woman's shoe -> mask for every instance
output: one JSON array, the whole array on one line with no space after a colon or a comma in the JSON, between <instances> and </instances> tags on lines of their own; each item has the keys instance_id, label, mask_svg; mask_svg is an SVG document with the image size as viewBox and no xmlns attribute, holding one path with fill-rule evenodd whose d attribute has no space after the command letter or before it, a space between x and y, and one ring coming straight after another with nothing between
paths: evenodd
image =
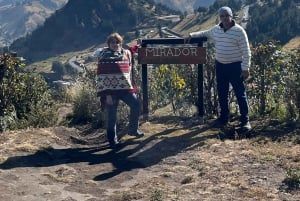
<instances>
[{"instance_id":1,"label":"woman's shoe","mask_svg":"<svg viewBox=\"0 0 300 201\"><path fill-rule=\"evenodd\" d=\"M118 143L110 143L110 149L116 150L117 149L121 148L121 143L117 142Z\"/></svg>"},{"instance_id":2,"label":"woman's shoe","mask_svg":"<svg viewBox=\"0 0 300 201\"><path fill-rule=\"evenodd\" d=\"M138 131L134 133L128 133L128 135L138 137L136 138L140 138L144 136L144 133L139 131Z\"/></svg>"}]
</instances>

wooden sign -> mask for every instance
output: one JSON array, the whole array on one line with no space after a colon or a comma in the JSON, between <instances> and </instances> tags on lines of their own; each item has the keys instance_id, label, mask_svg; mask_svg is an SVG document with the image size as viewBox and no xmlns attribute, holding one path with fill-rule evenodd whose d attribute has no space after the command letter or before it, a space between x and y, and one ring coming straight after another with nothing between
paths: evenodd
<instances>
[{"instance_id":1,"label":"wooden sign","mask_svg":"<svg viewBox=\"0 0 300 201\"><path fill-rule=\"evenodd\" d=\"M138 62L141 64L205 64L206 62L206 48L202 47L155 47L149 48L143 47L138 49Z\"/></svg>"}]
</instances>

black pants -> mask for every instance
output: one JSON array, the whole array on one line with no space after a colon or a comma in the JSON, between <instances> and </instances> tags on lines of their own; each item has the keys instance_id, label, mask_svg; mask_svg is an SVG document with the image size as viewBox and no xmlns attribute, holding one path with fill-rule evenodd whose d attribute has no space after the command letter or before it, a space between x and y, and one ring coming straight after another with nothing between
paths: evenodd
<instances>
[{"instance_id":1,"label":"black pants","mask_svg":"<svg viewBox=\"0 0 300 201\"><path fill-rule=\"evenodd\" d=\"M241 62L236 62L227 64L223 64L217 61L216 62L216 75L217 83L218 97L220 108L220 119L228 122L229 116L229 84L231 84L238 102L240 115L240 122L244 123L250 120L248 115L249 111L249 107L248 102L246 91L243 78L241 76Z\"/></svg>"}]
</instances>

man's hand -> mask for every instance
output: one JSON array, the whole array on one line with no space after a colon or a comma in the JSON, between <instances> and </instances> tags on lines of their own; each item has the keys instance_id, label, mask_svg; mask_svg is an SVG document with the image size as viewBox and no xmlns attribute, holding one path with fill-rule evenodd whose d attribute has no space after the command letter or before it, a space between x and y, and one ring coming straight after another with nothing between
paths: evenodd
<instances>
[{"instance_id":1,"label":"man's hand","mask_svg":"<svg viewBox=\"0 0 300 201\"><path fill-rule=\"evenodd\" d=\"M190 43L191 37L189 34L188 36L184 37L184 42L185 44Z\"/></svg>"},{"instance_id":2,"label":"man's hand","mask_svg":"<svg viewBox=\"0 0 300 201\"><path fill-rule=\"evenodd\" d=\"M245 81L250 75L250 74L248 70L242 70L241 75L241 76Z\"/></svg>"},{"instance_id":3,"label":"man's hand","mask_svg":"<svg viewBox=\"0 0 300 201\"><path fill-rule=\"evenodd\" d=\"M136 38L136 43L138 46L141 45L142 41L141 37L140 39L139 37L137 40Z\"/></svg>"}]
</instances>

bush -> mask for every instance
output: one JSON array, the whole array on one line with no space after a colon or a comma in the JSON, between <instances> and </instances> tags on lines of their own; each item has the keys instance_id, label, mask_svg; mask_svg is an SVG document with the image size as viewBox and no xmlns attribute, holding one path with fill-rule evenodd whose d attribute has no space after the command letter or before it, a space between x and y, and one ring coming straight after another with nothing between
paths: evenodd
<instances>
[{"instance_id":1,"label":"bush","mask_svg":"<svg viewBox=\"0 0 300 201\"><path fill-rule=\"evenodd\" d=\"M36 127L44 127L52 125L55 123L55 117L58 115L53 111L56 111L50 95L48 89L46 81L40 75L27 72L24 69L25 65L17 57L13 57L12 54L7 53L0 55L0 120L0 131L4 131L8 129L25 128L29 126Z\"/></svg>"},{"instance_id":2,"label":"bush","mask_svg":"<svg viewBox=\"0 0 300 201\"><path fill-rule=\"evenodd\" d=\"M252 112L264 116L269 115L270 117L291 120L298 120L300 113L300 81L299 50L295 52L291 52L283 51L276 41L270 41L266 44L259 44L253 48L253 52L252 65L250 69L251 78L248 82L250 87L248 95Z\"/></svg>"},{"instance_id":3,"label":"bush","mask_svg":"<svg viewBox=\"0 0 300 201\"><path fill-rule=\"evenodd\" d=\"M73 113L71 117L71 124L91 124L95 128L101 128L104 124L104 115L101 110L99 100L96 95L95 73L87 71L85 76L78 79L73 86L67 88L65 92L69 98L73 105Z\"/></svg>"},{"instance_id":4,"label":"bush","mask_svg":"<svg viewBox=\"0 0 300 201\"><path fill-rule=\"evenodd\" d=\"M289 169L287 172L287 177L284 179L283 184L287 185L286 186L286 190L289 191L294 191L294 190L296 191L300 189L300 169Z\"/></svg>"}]
</instances>

